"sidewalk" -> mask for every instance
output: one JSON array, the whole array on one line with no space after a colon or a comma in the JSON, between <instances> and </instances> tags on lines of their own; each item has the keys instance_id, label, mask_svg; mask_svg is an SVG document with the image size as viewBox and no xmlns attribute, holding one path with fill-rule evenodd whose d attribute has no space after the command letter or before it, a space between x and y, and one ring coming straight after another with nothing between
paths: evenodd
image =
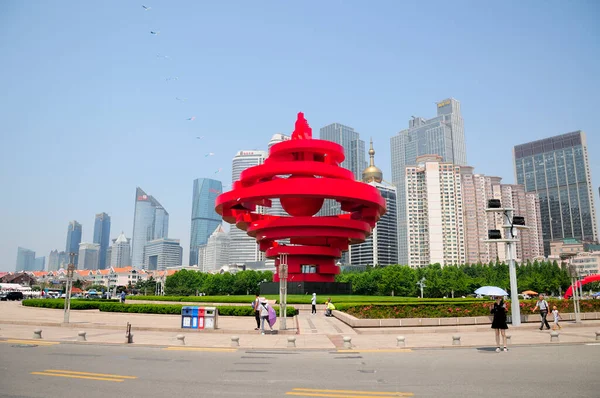
<instances>
[{"instance_id":1,"label":"sidewalk","mask_svg":"<svg viewBox=\"0 0 600 398\"><path fill-rule=\"evenodd\" d=\"M219 329L214 331L199 331L180 328L181 317L176 315L105 313L96 310L70 311L70 325L62 325L63 310L22 307L20 303L2 302L0 306L0 339L31 339L35 328L41 328L44 341L75 342L79 330L86 331L88 344L124 344L126 323L131 322L134 345L174 346L178 343L176 336L180 334L185 335L185 350L197 347L220 349L230 349L232 336L239 336L240 349L262 348L287 349L288 337L295 337L296 349L343 350L343 337L351 337L353 348L360 350L397 350L397 336L401 335L406 337L406 348L441 348L452 347L452 335L461 335L461 346L474 347L486 347L495 346L493 331L487 326L431 327L380 328L368 329L353 329L337 319L324 316L322 310L312 316L310 310L302 311L297 317L287 319L288 330L272 334L261 335L254 330L255 324L254 317L219 317L218 324ZM560 335L560 342L551 344L596 344L595 331L600 329L600 321L587 321L581 324L564 323ZM539 331L536 325L529 324L516 328L510 327L511 345L529 345L550 344L549 331Z\"/></svg>"}]
</instances>

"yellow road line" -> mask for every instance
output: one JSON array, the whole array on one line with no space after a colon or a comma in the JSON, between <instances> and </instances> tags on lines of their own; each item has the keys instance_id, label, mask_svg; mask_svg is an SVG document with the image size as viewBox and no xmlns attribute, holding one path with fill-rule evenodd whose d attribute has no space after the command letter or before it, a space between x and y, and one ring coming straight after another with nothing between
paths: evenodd
<instances>
[{"instance_id":1,"label":"yellow road line","mask_svg":"<svg viewBox=\"0 0 600 398\"><path fill-rule=\"evenodd\" d=\"M321 389L301 388L293 388L293 391L285 394L292 395L298 395L308 393L324 393L347 394L354 394L350 396L346 395L315 395L318 396L325 396L346 397L350 397L354 398L358 397L355 394L368 394L367 397L401 397L412 396L415 394L408 392L395 392L373 391L340 390Z\"/></svg>"},{"instance_id":2,"label":"yellow road line","mask_svg":"<svg viewBox=\"0 0 600 398\"><path fill-rule=\"evenodd\" d=\"M96 373L82 372L77 371L61 370L51 369L47 369L43 371L45 372L58 373L68 374L81 375L90 376L105 377L109 377L123 379L137 379L137 377L135 376L125 376L121 375L105 374Z\"/></svg>"},{"instance_id":3,"label":"yellow road line","mask_svg":"<svg viewBox=\"0 0 600 398\"><path fill-rule=\"evenodd\" d=\"M232 349L226 348L212 348L192 347L167 347L162 350L173 351L195 351L216 352L235 352L238 350L236 349L230 348Z\"/></svg>"},{"instance_id":4,"label":"yellow road line","mask_svg":"<svg viewBox=\"0 0 600 398\"><path fill-rule=\"evenodd\" d=\"M0 343L15 344L32 344L48 346L53 345L57 345L61 343L59 342L44 341L36 340L24 340L10 339L6 339L8 340L4 340L0 341Z\"/></svg>"},{"instance_id":5,"label":"yellow road line","mask_svg":"<svg viewBox=\"0 0 600 398\"><path fill-rule=\"evenodd\" d=\"M56 377L75 378L80 379L97 380L104 381L119 382L123 382L124 380L125 379L109 378L95 377L87 376L83 376L64 374L51 373L39 372L31 372L32 375L39 375Z\"/></svg>"},{"instance_id":6,"label":"yellow road line","mask_svg":"<svg viewBox=\"0 0 600 398\"><path fill-rule=\"evenodd\" d=\"M348 350L340 349L336 352L343 353L356 353L354 354L363 353L401 353L412 352L412 350L410 349L376 349L354 350Z\"/></svg>"}]
</instances>

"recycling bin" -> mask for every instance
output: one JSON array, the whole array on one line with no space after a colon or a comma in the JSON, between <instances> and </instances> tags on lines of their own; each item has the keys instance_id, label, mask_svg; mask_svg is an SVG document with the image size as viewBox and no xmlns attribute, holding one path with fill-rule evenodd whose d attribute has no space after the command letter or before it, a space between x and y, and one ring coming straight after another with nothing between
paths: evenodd
<instances>
[{"instance_id":1,"label":"recycling bin","mask_svg":"<svg viewBox=\"0 0 600 398\"><path fill-rule=\"evenodd\" d=\"M217 329L218 327L218 309L215 307L204 307L204 329Z\"/></svg>"},{"instance_id":2,"label":"recycling bin","mask_svg":"<svg viewBox=\"0 0 600 398\"><path fill-rule=\"evenodd\" d=\"M198 329L204 329L205 325L204 316L205 318L205 310L203 307L189 306L183 306L182 309L182 321L181 328Z\"/></svg>"}]
</instances>

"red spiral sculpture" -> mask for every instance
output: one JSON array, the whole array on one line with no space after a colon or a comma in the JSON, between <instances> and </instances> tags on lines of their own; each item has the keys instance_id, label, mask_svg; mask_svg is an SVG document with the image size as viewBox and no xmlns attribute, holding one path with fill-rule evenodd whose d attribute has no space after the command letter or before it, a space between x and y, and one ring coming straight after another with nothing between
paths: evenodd
<instances>
[{"instance_id":1,"label":"red spiral sculpture","mask_svg":"<svg viewBox=\"0 0 600 398\"><path fill-rule=\"evenodd\" d=\"M335 262L350 245L364 242L381 216L385 214L385 200L375 187L354 180L353 172L338 166L344 159L343 147L331 141L312 139L312 131L302 113L299 113L291 139L272 146L268 157L263 164L249 168L242 172L239 180L233 183L232 190L217 196L215 210L227 222L245 231L258 242L260 250L265 252L267 258L275 258L277 271L279 267L279 254L288 254L288 281L332 282L340 271ZM325 199L333 199L339 202L344 213L336 216L316 217ZM257 206L270 207L273 198L279 198L282 206L289 216L276 216L258 213ZM316 272L307 273L303 265L312 266ZM277 241L288 238L290 245L280 245ZM279 281L279 275L275 273L274 282Z\"/></svg>"}]
</instances>

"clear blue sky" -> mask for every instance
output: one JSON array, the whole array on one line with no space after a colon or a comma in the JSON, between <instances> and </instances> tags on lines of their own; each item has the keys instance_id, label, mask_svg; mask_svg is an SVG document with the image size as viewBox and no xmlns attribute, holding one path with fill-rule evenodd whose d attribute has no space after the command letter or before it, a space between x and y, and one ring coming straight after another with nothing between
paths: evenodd
<instances>
[{"instance_id":1,"label":"clear blue sky","mask_svg":"<svg viewBox=\"0 0 600 398\"><path fill-rule=\"evenodd\" d=\"M112 239L122 230L131 237L136 185L155 196L170 212L170 237L181 239L187 263L193 178L216 177L230 184L232 156L240 149L263 149L274 132L291 133L297 111L304 111L314 131L334 121L354 127L366 139L374 137L377 163L390 179L390 137L407 126L410 116L434 117L435 102L451 96L461 101L466 133L468 161L478 172L502 176L507 183L513 182L512 148L515 144L581 129L587 132L595 197L600 179L600 78L600 4L593 0L569 1L320 1L147 1L60 2L7 0L0 2L1 79L0 88L0 270L14 270L18 245L35 250L38 256L47 256L52 248L64 250L68 221L75 219L83 224L83 241L92 241L94 214L104 211L112 216ZM152 6L145 12L140 5Z\"/></svg>"}]
</instances>

